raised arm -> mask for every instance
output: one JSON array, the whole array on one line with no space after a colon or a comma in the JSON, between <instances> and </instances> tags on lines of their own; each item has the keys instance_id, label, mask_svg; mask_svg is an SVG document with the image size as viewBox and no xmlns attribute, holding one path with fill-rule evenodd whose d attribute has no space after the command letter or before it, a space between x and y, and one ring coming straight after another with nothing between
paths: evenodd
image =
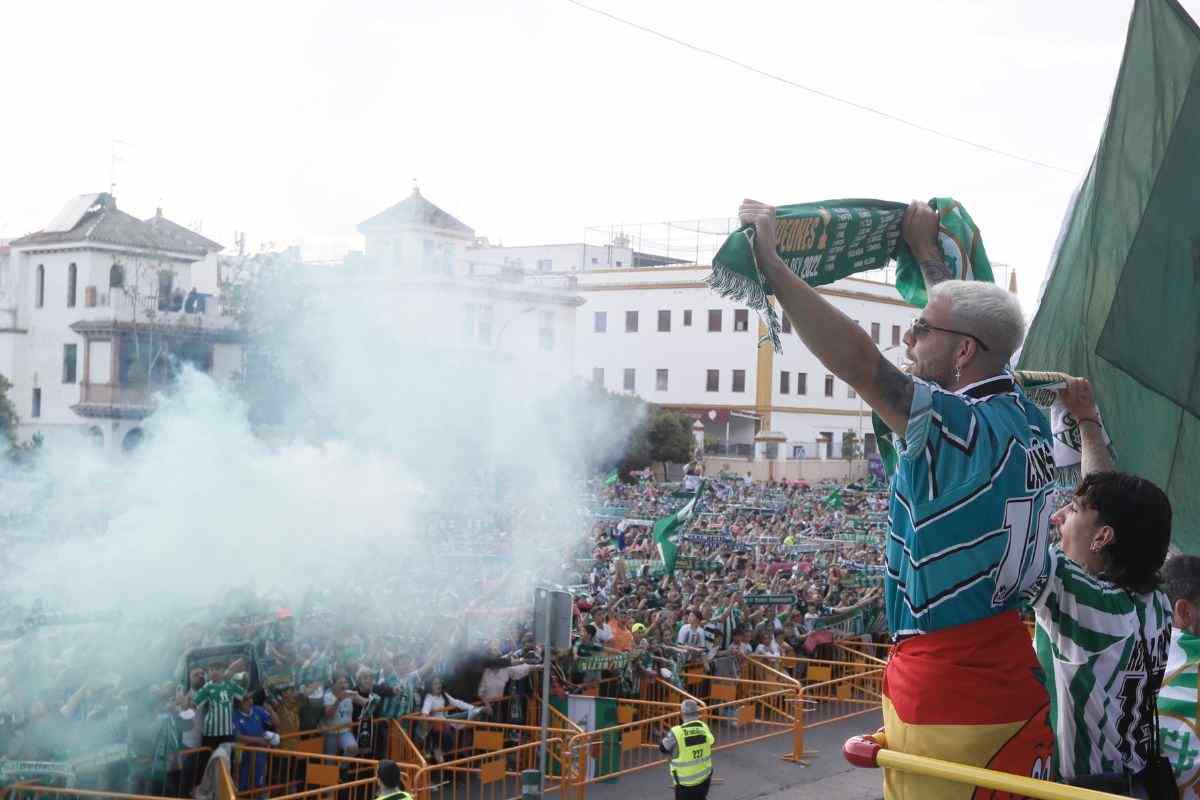
<instances>
[{"instance_id":1,"label":"raised arm","mask_svg":"<svg viewBox=\"0 0 1200 800\"><path fill-rule=\"evenodd\" d=\"M913 380L889 361L879 350L865 331L791 271L777 253L775 208L756 201L744 200L739 210L741 222L755 226L755 249L759 267L767 278L794 328L807 348L833 373L853 387L894 432L903 435L906 429L913 395ZM922 243L920 252L913 251L920 261L928 285L950 277L949 271L935 255L936 215L926 204L914 203L906 212L903 224L906 240ZM930 216L934 228L929 232Z\"/></svg>"},{"instance_id":2,"label":"raised arm","mask_svg":"<svg viewBox=\"0 0 1200 800\"><path fill-rule=\"evenodd\" d=\"M1081 438L1081 475L1085 477L1093 472L1114 471L1116 467L1104 438L1104 433L1099 420L1099 413L1090 382L1085 378L1069 377L1067 381L1067 387L1059 392L1060 399L1077 422Z\"/></svg>"}]
</instances>

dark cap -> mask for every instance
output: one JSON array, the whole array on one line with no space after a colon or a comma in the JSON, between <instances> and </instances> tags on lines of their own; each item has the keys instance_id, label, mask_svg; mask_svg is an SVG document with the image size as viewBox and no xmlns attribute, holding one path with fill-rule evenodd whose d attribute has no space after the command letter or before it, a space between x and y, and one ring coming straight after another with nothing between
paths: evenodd
<instances>
[{"instance_id":1,"label":"dark cap","mask_svg":"<svg viewBox=\"0 0 1200 800\"><path fill-rule=\"evenodd\" d=\"M384 759L380 761L378 765L377 776L380 783L386 788L401 788L401 772L399 766L393 761Z\"/></svg>"}]
</instances>

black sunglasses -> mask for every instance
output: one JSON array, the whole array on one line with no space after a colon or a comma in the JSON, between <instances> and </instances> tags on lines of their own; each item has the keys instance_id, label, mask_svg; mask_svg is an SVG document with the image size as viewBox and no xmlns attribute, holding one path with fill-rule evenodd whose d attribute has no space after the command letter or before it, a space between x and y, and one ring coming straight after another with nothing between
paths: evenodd
<instances>
[{"instance_id":1,"label":"black sunglasses","mask_svg":"<svg viewBox=\"0 0 1200 800\"><path fill-rule=\"evenodd\" d=\"M922 318L916 318L910 327L910 329L915 338L920 338L931 331L937 331L967 337L973 339L985 352L990 350L983 341L973 334L955 330L943 328L931 325Z\"/></svg>"}]
</instances>

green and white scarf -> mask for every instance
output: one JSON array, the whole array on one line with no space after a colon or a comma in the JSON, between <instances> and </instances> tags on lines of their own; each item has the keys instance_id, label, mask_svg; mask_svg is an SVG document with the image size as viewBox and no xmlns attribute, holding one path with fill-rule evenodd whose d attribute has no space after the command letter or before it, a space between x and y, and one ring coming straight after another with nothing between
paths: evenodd
<instances>
[{"instance_id":1,"label":"green and white scarf","mask_svg":"<svg viewBox=\"0 0 1200 800\"><path fill-rule=\"evenodd\" d=\"M782 206L776 209L779 254L792 272L812 286L824 285L858 273L885 268L893 258L897 264L896 286L903 298L911 304L922 308L927 300L920 265L901 238L900 224L907 204L869 199L842 199ZM709 286L722 295L743 302L767 320L768 336L777 352L782 349L778 314L769 299L774 292L758 266L754 248L754 227L744 226L729 236L714 257ZM975 224L963 207L951 198L935 198L929 202L939 213L939 241L946 264L963 280L993 280L991 267Z\"/></svg>"}]
</instances>

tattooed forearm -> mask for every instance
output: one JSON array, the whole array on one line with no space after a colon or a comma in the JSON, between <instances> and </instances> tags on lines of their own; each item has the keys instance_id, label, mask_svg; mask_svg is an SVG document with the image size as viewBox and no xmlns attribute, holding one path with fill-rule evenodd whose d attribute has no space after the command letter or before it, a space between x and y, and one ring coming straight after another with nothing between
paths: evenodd
<instances>
[{"instance_id":1,"label":"tattooed forearm","mask_svg":"<svg viewBox=\"0 0 1200 800\"><path fill-rule=\"evenodd\" d=\"M920 266L927 288L942 281L952 279L954 276L953 270L940 259L928 259L920 262Z\"/></svg>"}]
</instances>

